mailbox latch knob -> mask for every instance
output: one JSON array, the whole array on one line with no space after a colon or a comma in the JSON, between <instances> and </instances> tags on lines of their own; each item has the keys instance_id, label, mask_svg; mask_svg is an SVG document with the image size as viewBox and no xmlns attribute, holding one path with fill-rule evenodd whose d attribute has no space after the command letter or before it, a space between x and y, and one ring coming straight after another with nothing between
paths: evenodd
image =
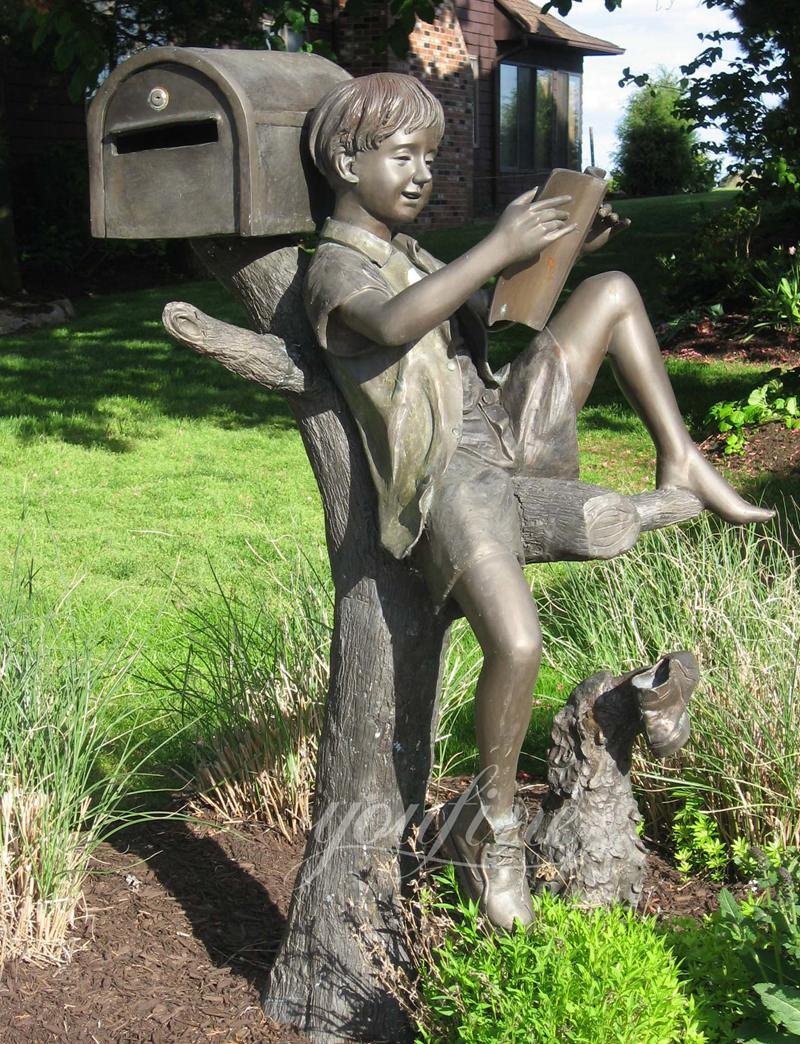
<instances>
[{"instance_id":1,"label":"mailbox latch knob","mask_svg":"<svg viewBox=\"0 0 800 1044\"><path fill-rule=\"evenodd\" d=\"M148 103L154 110L159 111L163 110L169 104L169 93L164 87L155 87L150 90L148 97Z\"/></svg>"}]
</instances>

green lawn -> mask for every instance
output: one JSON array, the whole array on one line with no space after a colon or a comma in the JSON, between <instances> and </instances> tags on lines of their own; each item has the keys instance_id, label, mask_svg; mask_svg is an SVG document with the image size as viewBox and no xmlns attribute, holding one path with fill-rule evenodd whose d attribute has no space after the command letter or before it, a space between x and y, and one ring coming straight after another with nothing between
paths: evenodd
<instances>
[{"instance_id":1,"label":"green lawn","mask_svg":"<svg viewBox=\"0 0 800 1044\"><path fill-rule=\"evenodd\" d=\"M324 555L323 517L316 487L298 434L283 400L227 374L222 368L170 342L160 326L163 303L180 297L221 318L242 319L225 292L212 283L191 284L80 302L78 318L69 326L3 339L0 343L0 461L5 479L0 509L0 577L9 578L16 555L17 568L12 582L52 600L77 583L72 600L83 626L101 625L109 637L135 633L156 647L182 630L180 607L201 602L215 585L212 569L224 589L235 590L271 562L280 576L299 547L317 561ZM585 478L628 491L645 487L652 482L653 455L647 435L604 372L579 424ZM675 242L691 213L719 203L722 193L699 197L631 201L621 208L642 219L626 236L626 258L645 286L653 284L652 244ZM740 397L752 379L750 368L682 363L670 365L681 407L695 421L720 397ZM428 235L427 244L446 257L476 238L481 229ZM525 344L528 334L518 329L494 338L493 358L500 362ZM593 258L593 266L621 264L615 248Z\"/></svg>"},{"instance_id":2,"label":"green lawn","mask_svg":"<svg viewBox=\"0 0 800 1044\"><path fill-rule=\"evenodd\" d=\"M318 548L323 542L322 513L313 477L295 428L284 402L174 344L162 331L159 315L166 300L187 297L212 313L228 319L240 318L224 291L205 282L80 303L78 319L70 326L0 341L0 462L5 480L0 509L0 560L5 576L16 553L21 574L32 576L33 591L52 599L78 580L73 602L80 612L105 621L122 635L131 627L163 636L176 588L207 588L213 584L210 563L225 587L239 581L239 572L258 556L275 559L274 541L293 554L295 547Z\"/></svg>"}]
</instances>

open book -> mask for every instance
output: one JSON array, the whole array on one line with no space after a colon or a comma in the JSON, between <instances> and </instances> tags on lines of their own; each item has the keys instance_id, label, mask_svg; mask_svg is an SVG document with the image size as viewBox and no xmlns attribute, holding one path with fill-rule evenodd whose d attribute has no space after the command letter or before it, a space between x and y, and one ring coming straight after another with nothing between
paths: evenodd
<instances>
[{"instance_id":1,"label":"open book","mask_svg":"<svg viewBox=\"0 0 800 1044\"><path fill-rule=\"evenodd\" d=\"M600 178L566 169L554 169L534 202L569 194L573 200L568 204L561 204L560 208L570 212L569 223L576 223L576 229L545 247L537 257L511 266L501 274L496 285L489 316L490 324L505 320L523 323L535 330L542 330L550 317L567 278L582 248L606 191L608 182Z\"/></svg>"}]
</instances>

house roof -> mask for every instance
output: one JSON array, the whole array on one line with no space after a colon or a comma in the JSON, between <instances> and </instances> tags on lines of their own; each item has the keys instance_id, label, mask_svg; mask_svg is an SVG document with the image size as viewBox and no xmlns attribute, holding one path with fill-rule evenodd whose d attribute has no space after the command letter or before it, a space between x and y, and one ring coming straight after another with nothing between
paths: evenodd
<instances>
[{"instance_id":1,"label":"house roof","mask_svg":"<svg viewBox=\"0 0 800 1044\"><path fill-rule=\"evenodd\" d=\"M609 41L580 32L553 15L541 13L541 8L528 0L496 0L499 6L528 33L537 37L544 42L549 42L576 49L587 55L615 55L624 53L624 49Z\"/></svg>"}]
</instances>

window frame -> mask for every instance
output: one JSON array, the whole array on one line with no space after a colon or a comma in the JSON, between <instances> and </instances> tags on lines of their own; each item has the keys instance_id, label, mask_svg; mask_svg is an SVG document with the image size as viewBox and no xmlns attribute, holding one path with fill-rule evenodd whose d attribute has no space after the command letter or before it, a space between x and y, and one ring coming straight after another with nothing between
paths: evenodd
<instances>
[{"instance_id":1,"label":"window frame","mask_svg":"<svg viewBox=\"0 0 800 1044\"><path fill-rule=\"evenodd\" d=\"M497 62L497 168L500 174L510 175L540 171L551 166L568 166L573 157L577 156L576 169L580 169L580 152L582 143L583 75L580 71L553 67L536 61L516 60L511 58ZM503 122L503 69L515 69L516 90L519 91L520 69L527 70L534 86L529 86L529 95L527 135L532 142L532 166L522 164L519 144L522 137L520 119L521 108L517 100L516 165L511 165L504 161ZM539 75L544 73L549 74L550 92L553 108L553 115L550 130L549 156L544 161L539 159L535 149L538 93L536 85ZM571 87L577 81L578 87L578 103L575 141L570 143L570 109Z\"/></svg>"}]
</instances>

